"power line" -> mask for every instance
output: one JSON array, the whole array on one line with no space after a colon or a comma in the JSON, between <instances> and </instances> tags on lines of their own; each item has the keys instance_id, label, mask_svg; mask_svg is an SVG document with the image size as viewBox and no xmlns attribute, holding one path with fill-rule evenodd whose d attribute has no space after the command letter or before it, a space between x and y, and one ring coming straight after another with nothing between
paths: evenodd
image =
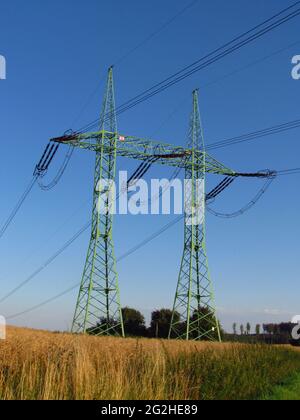
<instances>
[{"instance_id":1,"label":"power line","mask_svg":"<svg viewBox=\"0 0 300 420\"><path fill-rule=\"evenodd\" d=\"M185 214L179 216L175 219L164 226L159 230L132 248L124 254L117 259L117 263L127 258L152 241L161 235L179 222L185 218ZM37 309L56 300L72 291L80 285L78 282L77 284L57 295L43 302L17 314L7 317L7 319L12 319L24 315ZM43 265L40 269L35 272L34 277L38 274L56 258L82 234L91 224L90 222L89 224L80 230L60 251L55 254L55 256L49 259L49 264ZM223 182L206 195L206 199L209 201L214 198L222 192L232 183L228 181L230 180L228 176ZM21 284L0 301L1 303L31 280L34 276L30 276L26 281ZM259 199L263 194L261 191L255 198L255 203L251 202L251 208ZM264 193L269 186L270 180L268 180L268 185L263 190ZM243 212L247 211L243 207ZM271 181L273 181L274 177L272 177Z\"/></svg>"},{"instance_id":2,"label":"power line","mask_svg":"<svg viewBox=\"0 0 300 420\"><path fill-rule=\"evenodd\" d=\"M175 15L167 21L157 30L149 35L142 41L130 50L125 54L116 60L115 65L119 65L127 58L143 46L169 26L177 19L194 6L199 0L194 0L182 9ZM102 83L105 79L106 76L103 76L92 93L90 95L87 100L82 107L78 115L73 122L72 126L78 121L89 104L97 92Z\"/></svg>"},{"instance_id":3,"label":"power line","mask_svg":"<svg viewBox=\"0 0 300 420\"><path fill-rule=\"evenodd\" d=\"M118 65L135 52L143 46L169 26L177 19L194 6L198 1L199 0L194 0L188 4L171 18L162 25L159 29L152 33L148 36L142 41L130 50L115 62L115 65Z\"/></svg>"},{"instance_id":4,"label":"power line","mask_svg":"<svg viewBox=\"0 0 300 420\"><path fill-rule=\"evenodd\" d=\"M53 237L56 233L60 231L62 227L64 227L69 220L86 204L90 200L86 200L72 215L68 217L65 221L49 238ZM40 269L36 271L34 275L29 277L27 280L20 285L19 284L20 288L22 287L30 281L38 274L42 271L39 270L43 267L40 267ZM52 188L50 183L46 186L47 185L40 185L42 189L47 190ZM171 179L174 179L180 171L182 169L178 170L174 172ZM71 152L72 154L74 149L71 145ZM11 296L7 296L3 298L3 300L9 297ZM69 245L74 242L72 240ZM45 268L50 264L46 264ZM70 149L67 155L67 157L70 152ZM42 156L43 159L46 153ZM77 234L73 237L76 239L75 236L77 237ZM56 256L57 258L60 254L60 253ZM52 183L56 181L54 180L53 179ZM20 289L18 287L16 291ZM10 292L14 294L14 291ZM160 128L156 130L157 132ZM81 232L83 233L85 230ZM117 200L119 197L118 195ZM62 169L65 170L65 169L66 168ZM137 179L133 180L136 181L136 180ZM160 195L161 196L162 192ZM2 302L1 300L0 303Z\"/></svg>"},{"instance_id":5,"label":"power line","mask_svg":"<svg viewBox=\"0 0 300 420\"><path fill-rule=\"evenodd\" d=\"M176 14L167 21L157 30L149 35L142 41L130 50L125 54L119 58L117 60L114 65L119 65L127 58L143 46L169 26L177 19L194 6L199 0L194 0L188 4ZM91 94L86 102L82 107L78 115L74 121L73 120L73 125L78 121L93 97L94 97L99 87L102 83L105 78L106 77L102 77L94 91Z\"/></svg>"},{"instance_id":6,"label":"power line","mask_svg":"<svg viewBox=\"0 0 300 420\"><path fill-rule=\"evenodd\" d=\"M257 203L267 191L277 176L281 176L294 175L300 174L300 168L292 168L294 169L289 169L278 171L271 173L263 187L259 191L251 201L249 202L239 210L231 213L226 213L218 212L211 208L212 207L207 206L207 211L213 215L220 218L229 219L238 217L244 214L257 204Z\"/></svg>"},{"instance_id":7,"label":"power line","mask_svg":"<svg viewBox=\"0 0 300 420\"><path fill-rule=\"evenodd\" d=\"M277 134L298 128L300 128L300 119L281 124L257 131L252 132L238 136L223 140L213 143L207 145L206 150L213 150L234 145L242 143L251 141L256 139L273 135Z\"/></svg>"},{"instance_id":8,"label":"power line","mask_svg":"<svg viewBox=\"0 0 300 420\"><path fill-rule=\"evenodd\" d=\"M128 257L146 245L151 242L179 222L184 218L184 215L180 215L179 217L167 224L161 229L157 232L153 234L149 237L133 248L127 252L118 259L118 261L120 261Z\"/></svg>"},{"instance_id":9,"label":"power line","mask_svg":"<svg viewBox=\"0 0 300 420\"><path fill-rule=\"evenodd\" d=\"M296 7L300 2L299 1L284 9L258 25L217 49L203 57L166 79L128 101L117 109L117 114L122 113L141 103L159 93L199 71L216 62L262 36L274 29L289 21L300 14L300 8L274 22L265 28L251 35L237 44L232 46L211 59L199 65L203 61L233 44L237 41L242 39L249 34L262 27L291 9ZM0 231L0 238L2 237L11 223L35 184L36 180L34 178L26 190ZM44 186L45 189L52 188L62 176L71 157L67 154L65 162L62 166L54 180L54 181L47 186ZM81 130L82 131L90 129L95 125L95 121ZM96 122L98 125L98 118Z\"/></svg>"},{"instance_id":10,"label":"power line","mask_svg":"<svg viewBox=\"0 0 300 420\"><path fill-rule=\"evenodd\" d=\"M296 47L294 46L299 45L300 41L296 41L292 43L291 43L284 47L272 52L272 53L266 55L243 66L226 74L221 77L216 79L201 86L200 87L201 91L204 88L209 87L218 83L243 71L248 70L248 69L264 62L275 56L280 54L290 49Z\"/></svg>"},{"instance_id":11,"label":"power line","mask_svg":"<svg viewBox=\"0 0 300 420\"><path fill-rule=\"evenodd\" d=\"M0 231L0 238L2 238L5 233L10 225L13 221L20 209L22 205L32 190L37 180L37 176L34 176L27 187L26 188L24 192L14 208L8 218L3 225Z\"/></svg>"},{"instance_id":12,"label":"power line","mask_svg":"<svg viewBox=\"0 0 300 420\"><path fill-rule=\"evenodd\" d=\"M55 260L86 231L91 226L92 222L90 221L82 227L73 237L69 240L56 252L43 264L34 272L27 278L2 298L0 300L0 304L2 303L22 288L31 281L47 267ZM131 177L132 182L131 182L130 186L134 186L140 178L142 176L149 170L152 164L152 161L150 157L147 168L143 168L143 172L139 173L135 170L135 177L134 179ZM117 195L116 200L118 200L123 191Z\"/></svg>"},{"instance_id":13,"label":"power line","mask_svg":"<svg viewBox=\"0 0 300 420\"><path fill-rule=\"evenodd\" d=\"M32 280L46 268L72 244L91 226L91 222L89 222L85 225L68 241L53 255L41 266L37 270L0 300L1 304L28 283ZM268 180L267 185L258 193L256 197L241 210L234 213L234 216L230 214L230 217L236 217L236 213L242 214L246 211L250 209L261 197L270 185ZM300 168L296 168L292 169L288 169L274 172L279 176L300 174ZM167 225L160 231L154 234L149 238L142 242L146 244L164 232L171 227L177 222L174 221ZM221 216L221 213L215 212L216 216L228 218L228 214ZM274 181L274 176L270 175L269 180ZM128 256L134 252L132 250L127 252ZM177 220L178 223L184 216L182 215ZM144 245L139 245L134 249L138 249ZM214 214L214 210L209 209L211 213ZM117 199L120 197L118 195ZM255 202L253 205L253 200ZM123 256L121 259L125 258ZM259 173L255 174L258 175Z\"/></svg>"},{"instance_id":14,"label":"power line","mask_svg":"<svg viewBox=\"0 0 300 420\"><path fill-rule=\"evenodd\" d=\"M22 312L6 317L7 320L13 319L21 316L36 310L46 305L59 299L59 298L64 296L77 288L81 284L79 283L75 285L59 294L40 303Z\"/></svg>"},{"instance_id":15,"label":"power line","mask_svg":"<svg viewBox=\"0 0 300 420\"><path fill-rule=\"evenodd\" d=\"M82 207L86 205L90 200L90 199L86 200L85 200L83 204L74 211L71 216L68 216L68 217L53 234L50 237L43 242L47 242L58 232L78 213L78 211L82 209ZM172 112L172 114L167 117L159 127L155 131L155 133L159 132L161 128L170 118L175 112L177 112L179 107L175 107L177 108ZM39 186L44 190L47 190L52 188L51 184L48 184L47 186L43 184ZM177 176L181 170L181 169L177 170L176 170L170 179L170 181L177 177ZM70 148L67 154L67 156L70 152L70 149L75 150L71 145ZM164 192L160 192L160 196L161 198L161 194ZM54 182L56 181L52 181L52 183ZM151 199L149 199L150 203ZM27 257L26 262L28 259ZM180 106L182 105L181 103ZM155 199L157 198L152 198Z\"/></svg>"},{"instance_id":16,"label":"power line","mask_svg":"<svg viewBox=\"0 0 300 420\"><path fill-rule=\"evenodd\" d=\"M3 297L0 301L0 303L2 303L31 281L47 267L59 256L72 244L91 226L91 222L89 222L81 228L70 240L65 243L63 247L62 247L54 254L43 264L33 273L16 287Z\"/></svg>"},{"instance_id":17,"label":"power line","mask_svg":"<svg viewBox=\"0 0 300 420\"><path fill-rule=\"evenodd\" d=\"M249 140L267 135L276 134L275 129L279 128L283 128L282 132L290 129L297 128L300 123L300 120L296 120L289 123L280 124L270 128L246 134L222 141L217 142L211 144L207 146L207 150L217 149L216 148L228 146L232 144L238 143L242 141L247 141L248 136ZM159 199L162 195L164 191L161 191L159 195L152 198L146 201L149 203L153 200ZM174 173L170 179L170 181L176 178L181 170L176 169ZM49 189L43 185L43 189ZM90 200L87 200L83 203L85 204ZM64 227L66 222L60 226ZM266 133L267 129L271 133ZM147 202L141 202L141 204L145 204ZM68 217L67 221L70 219ZM72 146L72 150L74 150L73 148ZM285 174L288 175L289 173ZM59 231L60 229L56 230ZM75 213L76 214L77 210Z\"/></svg>"},{"instance_id":18,"label":"power line","mask_svg":"<svg viewBox=\"0 0 300 420\"><path fill-rule=\"evenodd\" d=\"M177 218L163 227L157 232L153 234L117 259L118 263L119 262L127 258L152 241L168 230L183 219L185 215L182 215ZM209 212L216 216L226 218L230 218L235 217L244 213L254 206L257 202L267 190L270 186L274 179L273 177L268 179L265 186L258 193L253 200L237 212L230 214L217 213L213 210L209 208L208 209ZM77 288L81 284L77 282L77 284L57 295L56 295L49 299L22 312L7 317L7 319L13 319L21 316L38 309L64 296ZM289 169L278 171L276 175L283 175L300 174L300 168L295 168L293 169ZM73 236L77 238L85 231L81 229L80 234ZM86 229L90 226L90 222L86 228ZM72 240L68 246L73 242ZM208 193L208 198L210 195Z\"/></svg>"},{"instance_id":19,"label":"power line","mask_svg":"<svg viewBox=\"0 0 300 420\"><path fill-rule=\"evenodd\" d=\"M117 263L127 258L152 241L169 229L183 219L185 215L182 215L166 225L161 229L146 239L118 258ZM12 319L26 314L42 307L45 305L50 303L69 293L79 287L81 283L78 283L57 295L45 301L26 310L16 314L6 317L8 319Z\"/></svg>"},{"instance_id":20,"label":"power line","mask_svg":"<svg viewBox=\"0 0 300 420\"><path fill-rule=\"evenodd\" d=\"M153 37L157 35L161 32L178 18L195 5L199 0L193 0L174 16L170 19L160 28L155 32L151 34L143 41L126 54L126 56L121 57L117 62L118 65L126 58L146 43L150 41ZM41 189L46 191L50 190L56 186L64 174L71 159L73 155L74 149L71 145L66 154L63 162L57 173L51 182L46 185L39 178L39 185ZM0 231L0 238L2 237L17 214L25 200L31 191L36 182L39 177L34 177L33 181L29 185L26 189L16 206L7 220L4 224ZM45 156L49 148L49 143L39 163L40 164ZM80 112L78 116L75 121L79 119L81 115L84 110L84 107ZM54 156L54 155L53 154L47 165L47 170Z\"/></svg>"},{"instance_id":21,"label":"power line","mask_svg":"<svg viewBox=\"0 0 300 420\"><path fill-rule=\"evenodd\" d=\"M235 145L274 135L299 128L300 128L300 119L272 126L265 129L260 130L234 137L223 140L213 143L207 145L206 148L207 151L214 150ZM39 184L42 189L47 191L55 187L63 175L75 149L71 146L60 169L58 173L51 183L47 185L43 184L40 180Z\"/></svg>"},{"instance_id":22,"label":"power line","mask_svg":"<svg viewBox=\"0 0 300 420\"><path fill-rule=\"evenodd\" d=\"M238 50L242 47L257 39L286 22L299 15L300 11L298 13L294 13L287 19L282 20L280 23L271 25L267 30L261 31L258 35L249 37L246 41L242 42L238 45L227 50L216 57L208 61L192 70L189 71L181 76L178 77L174 80L172 80L154 91L149 93L132 103L118 110L118 115L123 113L132 108L147 100L171 87L176 84L184 80L199 71L206 68L211 65L230 54Z\"/></svg>"},{"instance_id":23,"label":"power line","mask_svg":"<svg viewBox=\"0 0 300 420\"><path fill-rule=\"evenodd\" d=\"M215 57L213 59L203 63L194 69L191 68L210 57L244 37L257 29L262 27L276 18L295 7L295 6L300 3L299 1L288 7L246 32L209 54L205 56L166 79L128 101L124 104L117 108L117 115L121 114L168 88L179 82L187 77L217 61L240 48L257 39L300 14L300 8L276 21L267 27L250 36L236 45L231 47ZM69 157L67 153L65 162L52 183L47 186L41 187L45 189L51 189L56 185L62 176L71 158L72 152ZM99 118L92 123L84 127L80 131L85 131L94 127L99 124ZM196 2L193 2L185 8L179 14L183 13L186 9L191 7ZM191 69L193 69L182 75L185 71ZM173 21L176 17L176 16L170 20ZM108 118L109 114L105 117Z\"/></svg>"},{"instance_id":24,"label":"power line","mask_svg":"<svg viewBox=\"0 0 300 420\"><path fill-rule=\"evenodd\" d=\"M151 34L139 44L133 48L127 53L117 60L116 64L119 64L136 51L165 29L169 26L178 18L182 15L188 10L192 8L199 0L193 0L170 19L164 24L156 31ZM46 185L42 183L42 181L39 182L39 185L42 190L46 191L50 190L56 186L64 174L71 159L74 151L71 145L70 148L66 155L64 160L56 175L52 181ZM96 89L92 93L89 98L87 102L82 108L74 121L74 123L79 120L79 119L91 99L95 94L103 80L101 79Z\"/></svg>"},{"instance_id":25,"label":"power line","mask_svg":"<svg viewBox=\"0 0 300 420\"><path fill-rule=\"evenodd\" d=\"M215 57L199 65L198 64L228 46L241 39L255 30L270 22L277 17L299 4L300 2L296 2L296 3L270 18L249 31L241 35L218 49L178 72L174 75L163 81L127 102L118 110L118 114L122 113L157 94L176 84L195 73L232 53L276 28L296 17L300 14L300 9L295 11L273 23L267 27L250 36L244 40L224 51ZM42 269L48 265L84 232L79 232L79 235L77 234L57 253L46 262ZM20 200L20 207L34 185L34 183L27 194L25 191L25 198ZM5 299L18 290L19 286L16 289L4 298ZM290 174L289 169L281 173L282 175L286 174ZM35 277L42 270L40 269L32 275ZM21 287L26 283L31 280L32 277L23 282ZM90 226L90 222L89 225L85 227L84 231ZM13 218L19 209L18 206L16 212L13 216ZM90 125L84 129L92 127ZM293 173L299 173L294 171Z\"/></svg>"},{"instance_id":26,"label":"power line","mask_svg":"<svg viewBox=\"0 0 300 420\"><path fill-rule=\"evenodd\" d=\"M247 204L237 211L230 213L224 213L218 212L207 206L207 211L217 217L222 218L229 219L238 217L244 214L254 207L257 203L267 191L270 187L273 182L276 178L276 177L275 173L274 175L269 177L266 181L264 185L251 201L247 203Z\"/></svg>"},{"instance_id":27,"label":"power line","mask_svg":"<svg viewBox=\"0 0 300 420\"><path fill-rule=\"evenodd\" d=\"M300 4L300 0L291 6L284 9L258 25L237 37L191 64L148 89L124 103L124 104L117 108L117 115L121 114L167 89L199 71L205 68L254 41L280 26L288 22L300 14L300 8L284 16L265 27L264 26L293 8ZM90 130L98 124L99 119L98 119L81 128L78 132L84 132ZM106 118L110 118L108 114Z\"/></svg>"},{"instance_id":28,"label":"power line","mask_svg":"<svg viewBox=\"0 0 300 420\"><path fill-rule=\"evenodd\" d=\"M59 256L72 244L91 226L91 222L88 222L68 241L53 255L41 266L37 270L0 300L1 304L32 280L54 261ZM259 192L253 200L240 210L231 214L225 214L216 212L208 207L208 211L219 217L229 218L236 217L244 213L253 207L270 186L270 183L274 180L274 176L271 176L271 182L268 181L266 186ZM140 248L144 244L146 244L155 238L181 220L183 216L181 216L175 223L174 221L167 225L160 231L156 233L132 250L125 254L126 256L131 254ZM279 176L300 174L300 168L293 168L275 172ZM37 179L34 179L25 192L19 202L19 208L33 187ZM174 178L178 174L178 170L176 170L172 178ZM147 165L147 170L149 170L152 162ZM134 182L136 183L139 177L138 174ZM17 208L13 211L16 215ZM115 198L118 199L119 195Z\"/></svg>"},{"instance_id":29,"label":"power line","mask_svg":"<svg viewBox=\"0 0 300 420\"><path fill-rule=\"evenodd\" d=\"M44 151L44 152L39 162L36 166L34 174L32 179L14 208L6 221L2 227L0 231L0 238L2 238L5 233L19 211L21 207L32 190L38 179L41 174L48 170L48 168L58 150L59 146L52 145L48 144Z\"/></svg>"},{"instance_id":30,"label":"power line","mask_svg":"<svg viewBox=\"0 0 300 420\"><path fill-rule=\"evenodd\" d=\"M57 173L52 180L52 181L45 185L42 181L42 177L39 177L39 186L42 190L47 191L48 191L54 188L59 182L64 174L73 155L75 149L71 144L68 149L62 164Z\"/></svg>"},{"instance_id":31,"label":"power line","mask_svg":"<svg viewBox=\"0 0 300 420\"><path fill-rule=\"evenodd\" d=\"M300 174L300 168L294 168L292 169L288 169L279 171L276 173L280 176L293 175Z\"/></svg>"},{"instance_id":32,"label":"power line","mask_svg":"<svg viewBox=\"0 0 300 420\"><path fill-rule=\"evenodd\" d=\"M0 300L0 303L2 303L28 283L32 280L39 274L48 266L60 255L80 236L90 227L91 223L90 221L89 223L79 230L70 240L44 264L38 269L30 276ZM117 261L121 261L134 253L138 250L143 247L169 229L183 219L185 215L182 215L177 218L171 222L166 225L157 232L153 234L149 237L133 248L120 257ZM63 293L57 296L59 297L67 293L75 288L75 285L74 287ZM41 307L39 305L33 308ZM46 301L48 304L49 300ZM53 298L56 299L57 297Z\"/></svg>"}]
</instances>

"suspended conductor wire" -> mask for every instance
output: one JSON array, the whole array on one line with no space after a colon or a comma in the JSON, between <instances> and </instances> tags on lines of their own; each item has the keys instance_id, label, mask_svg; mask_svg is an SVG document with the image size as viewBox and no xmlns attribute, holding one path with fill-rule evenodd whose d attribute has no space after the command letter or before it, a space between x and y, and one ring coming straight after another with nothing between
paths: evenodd
<instances>
[{"instance_id":1,"label":"suspended conductor wire","mask_svg":"<svg viewBox=\"0 0 300 420\"><path fill-rule=\"evenodd\" d=\"M300 2L298 1L265 21L246 32L219 48L178 72L132 99L128 101L117 109L117 115L126 111L166 89L170 87L200 70L215 62L245 45L259 38L268 32L285 23L300 14L300 8L274 22L257 32L244 39L248 35L271 22L278 17L282 15L286 12L297 6ZM42 189L48 190L54 187L60 180L71 158L73 151L68 153L64 162L56 177L50 184L46 185L39 183ZM99 118L96 121L87 125L77 132L84 132L99 124ZM207 59L215 54L220 52L220 54L199 65L202 61ZM110 113L104 117L104 121L110 117ZM230 48L222 52L227 46L231 46ZM242 40L236 45L231 45L240 40Z\"/></svg>"},{"instance_id":2,"label":"suspended conductor wire","mask_svg":"<svg viewBox=\"0 0 300 420\"><path fill-rule=\"evenodd\" d=\"M240 49L244 46L260 38L274 29L286 23L300 14L300 9L297 9L285 16L280 16L299 5L300 1L298 1L280 12L251 29L237 37L191 64L181 70L129 100L119 107L117 109L117 115L122 113L160 93L172 86L180 82L188 77ZM99 118L83 127L78 132L85 132L91 129L99 123ZM105 118L110 118L109 113ZM277 18L280 18L273 22L272 21Z\"/></svg>"},{"instance_id":3,"label":"suspended conductor wire","mask_svg":"<svg viewBox=\"0 0 300 420\"><path fill-rule=\"evenodd\" d=\"M298 128L300 128L300 119L299 119L285 123L277 125L264 129L252 132L231 138L220 141L207 145L206 150L213 150L238 144L251 141L256 139L265 137L277 134Z\"/></svg>"},{"instance_id":4,"label":"suspended conductor wire","mask_svg":"<svg viewBox=\"0 0 300 420\"><path fill-rule=\"evenodd\" d=\"M74 152L75 149L71 144L68 148L68 149L63 162L57 173L53 179L50 183L46 184L43 183L43 176L38 177L38 183L40 188L45 191L48 191L52 189L58 184L65 172L69 164Z\"/></svg>"},{"instance_id":5,"label":"suspended conductor wire","mask_svg":"<svg viewBox=\"0 0 300 420\"><path fill-rule=\"evenodd\" d=\"M300 168L292 168L294 169L290 169L282 170L277 172L278 175L281 176L293 175L300 174Z\"/></svg>"},{"instance_id":6,"label":"suspended conductor wire","mask_svg":"<svg viewBox=\"0 0 300 420\"><path fill-rule=\"evenodd\" d=\"M82 228L58 251L50 258L45 263L23 282L15 288L9 293L0 300L0 303L2 303L28 283L56 259L60 255L80 236L91 226L91 222L90 222ZM183 214L178 217L174 220L164 226L158 231L150 236L118 258L117 261L121 261L136 252L143 247L158 237L180 221L184 219L185 215ZM37 309L45 304L49 303L66 294L73 290L81 284L76 284L76 285L51 299L28 310L19 314L8 317L6 319L11 319L22 315L33 310Z\"/></svg>"},{"instance_id":7,"label":"suspended conductor wire","mask_svg":"<svg viewBox=\"0 0 300 420\"><path fill-rule=\"evenodd\" d=\"M79 230L70 240L66 242L62 248L61 248L54 254L43 264L34 272L26 279L16 287L13 289L0 300L0 303L2 303L31 281L47 267L59 256L72 244L90 227L91 223L92 222L89 222Z\"/></svg>"},{"instance_id":8,"label":"suspended conductor wire","mask_svg":"<svg viewBox=\"0 0 300 420\"><path fill-rule=\"evenodd\" d=\"M210 53L166 79L128 101L117 109L117 115L126 111L177 83L220 59L264 35L270 31L287 22L300 14L300 9L296 10L265 27L263 27L288 11L296 7L300 3L299 1L284 9L270 18L246 32L235 38L229 42ZM72 156L72 152L70 156L67 154L66 160L54 181L47 186L40 186L44 189L50 189L57 184L64 172ZM97 120L85 126L77 132L84 132L99 124L99 118ZM211 57L218 52L220 54L210 59L199 66L199 63ZM264 28L251 35L250 34L259 28ZM237 45L231 45L240 40L241 40ZM104 119L111 117L107 114ZM230 48L222 52L226 47L230 47ZM248 38L244 39L247 35L250 35ZM192 4L187 6L188 9Z\"/></svg>"},{"instance_id":9,"label":"suspended conductor wire","mask_svg":"<svg viewBox=\"0 0 300 420\"><path fill-rule=\"evenodd\" d=\"M121 63L127 58L155 37L165 29L168 27L176 20L195 5L199 0L194 0L188 4L176 14L172 17L159 28L159 29L152 33L142 41L125 54L121 57L115 62L115 65L119 65Z\"/></svg>"},{"instance_id":10,"label":"suspended conductor wire","mask_svg":"<svg viewBox=\"0 0 300 420\"><path fill-rule=\"evenodd\" d=\"M32 190L37 181L37 176L34 176L30 183L29 184L14 208L8 218L3 225L0 231L0 238L2 238L10 225L13 221L19 211L21 207Z\"/></svg>"},{"instance_id":11,"label":"suspended conductor wire","mask_svg":"<svg viewBox=\"0 0 300 420\"><path fill-rule=\"evenodd\" d=\"M161 229L146 239L118 258L117 263L127 258L131 255L135 253L140 249L161 235L166 231L183 219L184 216L182 215L166 225ZM81 283L78 283L73 286L69 288L61 293L37 305L19 313L6 317L6 319L13 319L21 316L38 309L52 302L69 293L79 287Z\"/></svg>"},{"instance_id":12,"label":"suspended conductor wire","mask_svg":"<svg viewBox=\"0 0 300 420\"><path fill-rule=\"evenodd\" d=\"M152 33L145 39L140 43L133 48L127 53L121 57L117 60L116 64L119 64L125 60L128 56L132 54L157 35L169 26L178 18L194 6L199 0L194 0L188 4L159 28L158 30ZM63 163L57 174L54 178L49 184L45 185L42 181L42 176L39 180L39 185L41 189L46 191L50 190L56 186L63 176L72 157L74 150L71 145L67 153ZM78 116L75 121L78 120L84 111L87 105L96 92L96 89L92 94L88 101L81 110ZM100 83L102 83L102 79ZM97 88L98 90L98 84Z\"/></svg>"},{"instance_id":13,"label":"suspended conductor wire","mask_svg":"<svg viewBox=\"0 0 300 420\"><path fill-rule=\"evenodd\" d=\"M117 259L117 263L127 258L135 253L146 245L151 242L184 219L185 213L164 226L159 230L135 246ZM81 283L76 283L75 285L69 288L61 293L34 306L26 310L13 315L7 317L7 319L14 319L36 310L46 305L55 301L71 292L80 286ZM59 255L79 237L84 231L88 229L92 222L88 222L90 223L84 227L57 253L55 258ZM206 195L206 200L210 200L210 197L215 196L217 190L219 190L219 195L221 189L224 190L225 179L215 188L211 192ZM268 179L269 186L276 177L273 177ZM10 294L3 298L0 302L1 303L9 296L16 292L11 292ZM40 273L43 268L35 272ZM14 290L16 291L19 290L20 286ZM54 260L54 258L52 258L47 261ZM24 281L21 287L26 283ZM222 185L222 189L218 187ZM230 185L228 183L227 187ZM46 266L44 264L44 269Z\"/></svg>"},{"instance_id":14,"label":"suspended conductor wire","mask_svg":"<svg viewBox=\"0 0 300 420\"><path fill-rule=\"evenodd\" d=\"M206 207L208 212L217 217L222 218L229 219L238 217L244 214L257 204L257 203L267 191L270 187L273 182L276 178L276 175L271 175L273 176L268 177L264 185L250 202L248 203L239 210L232 213L224 213L218 212L214 210L210 207L208 206Z\"/></svg>"},{"instance_id":15,"label":"suspended conductor wire","mask_svg":"<svg viewBox=\"0 0 300 420\"><path fill-rule=\"evenodd\" d=\"M18 213L26 199L29 195L40 176L44 172L48 170L49 166L57 152L60 145L52 145L48 144L44 151L44 152L40 160L35 169L32 179L19 200L14 208L8 218L3 225L0 231L0 237L1 239Z\"/></svg>"},{"instance_id":16,"label":"suspended conductor wire","mask_svg":"<svg viewBox=\"0 0 300 420\"><path fill-rule=\"evenodd\" d=\"M90 221L82 227L73 237L69 240L43 264L27 278L2 298L0 300L0 304L7 300L7 299L13 295L31 281L46 268L64 252L68 248L84 233L89 229L93 222ZM116 200L118 199L123 192L117 195ZM132 181L134 183L138 182L138 178Z\"/></svg>"}]
</instances>

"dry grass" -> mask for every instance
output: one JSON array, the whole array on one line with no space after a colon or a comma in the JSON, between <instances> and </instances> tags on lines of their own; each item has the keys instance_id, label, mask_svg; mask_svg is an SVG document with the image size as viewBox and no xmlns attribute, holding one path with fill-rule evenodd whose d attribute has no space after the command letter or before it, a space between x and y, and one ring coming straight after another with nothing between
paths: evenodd
<instances>
[{"instance_id":1,"label":"dry grass","mask_svg":"<svg viewBox=\"0 0 300 420\"><path fill-rule=\"evenodd\" d=\"M192 343L168 341L88 337L12 328L8 328L8 339L4 342L0 342L0 399L38 399L49 400L58 399L62 400L71 399L144 399L148 400L169 399L249 399L259 397L296 370L300 370L300 354L287 348L282 348L226 344Z\"/></svg>"}]
</instances>

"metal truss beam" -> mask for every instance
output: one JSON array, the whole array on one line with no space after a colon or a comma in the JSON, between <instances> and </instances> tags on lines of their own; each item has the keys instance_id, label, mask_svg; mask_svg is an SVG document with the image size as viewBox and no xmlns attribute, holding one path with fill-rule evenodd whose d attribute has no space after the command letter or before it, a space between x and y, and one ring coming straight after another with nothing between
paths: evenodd
<instances>
[{"instance_id":1,"label":"metal truss beam","mask_svg":"<svg viewBox=\"0 0 300 420\"><path fill-rule=\"evenodd\" d=\"M200 171L204 170L208 173L223 175L230 175L234 176L235 172L222 164L212 157L202 149L194 149L171 145L151 140L142 139L138 137L127 136L119 133L104 132L100 132L90 133L67 136L52 139L53 142L73 145L75 147L94 152L101 152L105 154L110 154L116 152L117 156L135 159L142 161L146 161L152 157L157 157L155 164L164 165L186 169L191 169L193 164L195 170ZM112 146L111 141L111 137L116 138L116 144ZM193 154L195 158L192 161L191 157ZM205 167L202 165L205 161Z\"/></svg>"}]
</instances>

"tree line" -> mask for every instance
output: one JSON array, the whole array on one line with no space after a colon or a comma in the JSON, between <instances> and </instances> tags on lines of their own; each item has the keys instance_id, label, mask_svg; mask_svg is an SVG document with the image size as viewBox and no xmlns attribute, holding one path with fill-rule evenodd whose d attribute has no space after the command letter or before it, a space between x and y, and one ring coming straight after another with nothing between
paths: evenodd
<instances>
[{"instance_id":1,"label":"tree line","mask_svg":"<svg viewBox=\"0 0 300 420\"><path fill-rule=\"evenodd\" d=\"M136 309L128 307L122 308L122 313L124 328L127 337L142 337L166 339L169 335L170 327L172 320L173 311L165 308L153 311L151 315L151 320L149 328L146 325L146 321L144 315ZM214 323L213 316L207 308L200 308L199 311L195 311L191 316L191 321L195 320L199 312L201 319L199 326L200 329L208 331ZM107 326L107 319L101 319L97 326L91 329L89 332L97 335L105 330ZM173 322L176 323L177 329L184 334L186 327L186 323L180 321L180 313L174 312ZM217 338L217 330L215 333ZM113 321L110 321L111 326Z\"/></svg>"},{"instance_id":2,"label":"tree line","mask_svg":"<svg viewBox=\"0 0 300 420\"><path fill-rule=\"evenodd\" d=\"M300 340L295 340L292 336L292 332L297 326L296 324L283 322L278 324L273 323L267 324L256 324L254 330L249 322L246 325L242 324L238 327L238 323L234 323L232 328L233 330L233 334L226 334L226 339L230 341L235 340L233 341L246 342L260 343L262 342L268 344L287 344L300 345Z\"/></svg>"},{"instance_id":3,"label":"tree line","mask_svg":"<svg viewBox=\"0 0 300 420\"><path fill-rule=\"evenodd\" d=\"M254 329L249 321L246 325L234 323L232 327L232 333L225 333L220 324L221 337L223 341L231 341L246 343L287 344L300 345L300 340L292 340L292 332L296 325L291 323L269 324L256 324ZM144 316L139 310L125 306L122 310L123 320L125 332L127 337L140 337L166 339L169 337L169 334L173 311L169 309L165 308L153 311L151 315L150 327L146 327L146 321ZM198 326L204 330L209 330L213 322L213 315L205 308L200 308L201 325ZM107 319L101 319L95 328L91 328L90 334L96 334L103 333L107 327ZM181 329L184 335L186 328L186 322L180 322L180 314L175 312L173 320L177 325L177 328ZM196 310L191 317L192 321L198 314ZM216 332L216 340L218 339Z\"/></svg>"}]
</instances>

